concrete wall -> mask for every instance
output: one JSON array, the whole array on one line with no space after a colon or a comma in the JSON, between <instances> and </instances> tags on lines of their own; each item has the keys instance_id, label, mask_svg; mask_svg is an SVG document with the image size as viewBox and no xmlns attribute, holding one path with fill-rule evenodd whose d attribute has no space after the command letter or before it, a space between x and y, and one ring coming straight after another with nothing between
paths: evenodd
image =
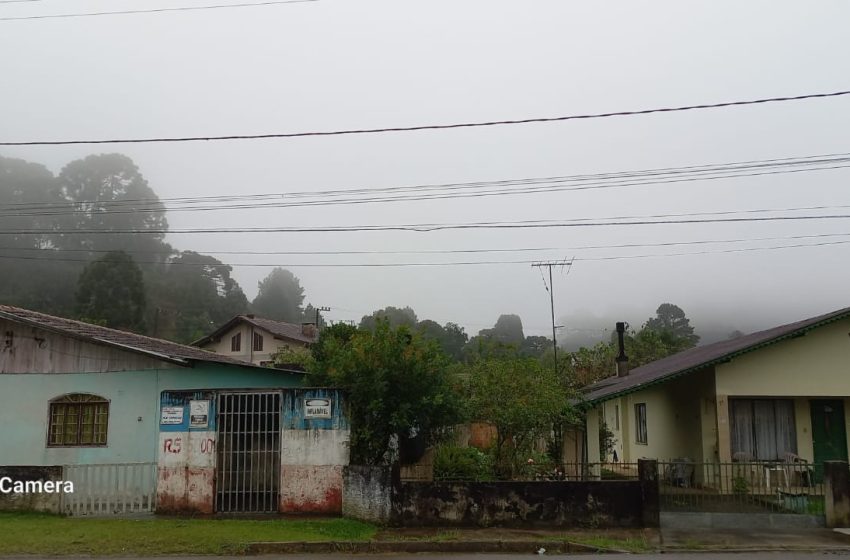
<instances>
[{"instance_id":1,"label":"concrete wall","mask_svg":"<svg viewBox=\"0 0 850 560\"><path fill-rule=\"evenodd\" d=\"M6 428L0 432L0 465L28 465L99 464L137 462L157 463L159 443L159 407L160 393L165 390L212 388L242 388L283 387L300 385L302 377L277 370L206 364L190 368L88 373L0 373L0 424ZM102 447L47 447L49 400L68 393L89 393L101 396L110 401L107 445Z\"/></svg>"},{"instance_id":2,"label":"concrete wall","mask_svg":"<svg viewBox=\"0 0 850 560\"><path fill-rule=\"evenodd\" d=\"M406 526L471 526L578 527L643 527L643 511L640 484L636 481L598 481L576 482L562 482L427 483L411 482L401 483L400 492L394 504L394 523Z\"/></svg>"},{"instance_id":3,"label":"concrete wall","mask_svg":"<svg viewBox=\"0 0 850 560\"><path fill-rule=\"evenodd\" d=\"M284 513L325 513L338 514L342 512L343 468L348 465L349 453L350 428L345 411L344 394L335 389L310 388L289 390L283 394L283 424L281 444L281 484L280 511ZM331 418L313 419L305 417L305 401L312 398L327 398L331 400Z\"/></svg>"},{"instance_id":4,"label":"concrete wall","mask_svg":"<svg viewBox=\"0 0 850 560\"><path fill-rule=\"evenodd\" d=\"M631 481L503 482L481 483L459 482L399 482L398 471L391 472L389 468L354 466L345 468L343 502L344 515L368 521L403 526L455 526L484 527L493 525L523 527L657 527L659 522L659 504L657 466L655 460L639 464L640 479Z\"/></svg>"},{"instance_id":5,"label":"concrete wall","mask_svg":"<svg viewBox=\"0 0 850 560\"><path fill-rule=\"evenodd\" d=\"M6 493L0 492L0 511L39 511L55 513L59 513L61 506L61 493ZM11 467L7 466L0 466L0 479L8 477L15 481L63 481L62 467L26 466Z\"/></svg>"},{"instance_id":6,"label":"concrete wall","mask_svg":"<svg viewBox=\"0 0 850 560\"><path fill-rule=\"evenodd\" d=\"M289 348L295 350L302 349L307 352L308 344L297 340L284 340L275 338L273 334L261 328L248 324L243 323L237 325L229 331L223 334L219 340L210 342L202 347L207 350L256 364L271 360L273 354L284 348ZM253 351L253 335L254 331L263 336L263 351ZM240 351L236 352L231 351L231 338L241 332L241 346Z\"/></svg>"},{"instance_id":7,"label":"concrete wall","mask_svg":"<svg viewBox=\"0 0 850 560\"><path fill-rule=\"evenodd\" d=\"M391 522L393 490L393 475L391 467L371 466L359 466L349 465L343 469L343 483L342 512L344 516L380 524L386 524Z\"/></svg>"}]
</instances>

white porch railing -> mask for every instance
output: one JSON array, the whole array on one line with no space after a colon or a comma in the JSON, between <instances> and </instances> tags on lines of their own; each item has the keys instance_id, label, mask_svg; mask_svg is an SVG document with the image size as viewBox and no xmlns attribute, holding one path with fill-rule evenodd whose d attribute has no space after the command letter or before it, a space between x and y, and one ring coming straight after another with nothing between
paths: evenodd
<instances>
[{"instance_id":1,"label":"white porch railing","mask_svg":"<svg viewBox=\"0 0 850 560\"><path fill-rule=\"evenodd\" d=\"M62 513L75 516L86 515L103 516L153 512L155 508L157 469L157 463L125 463L121 464L77 465L67 465L63 467L63 480L73 482L74 493L62 493L61 507Z\"/></svg>"}]
</instances>

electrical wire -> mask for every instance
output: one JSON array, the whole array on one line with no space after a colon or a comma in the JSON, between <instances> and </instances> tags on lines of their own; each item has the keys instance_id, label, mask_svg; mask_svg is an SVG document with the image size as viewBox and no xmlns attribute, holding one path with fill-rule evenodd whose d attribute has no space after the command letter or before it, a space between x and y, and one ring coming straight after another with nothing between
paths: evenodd
<instances>
[{"instance_id":1,"label":"electrical wire","mask_svg":"<svg viewBox=\"0 0 850 560\"><path fill-rule=\"evenodd\" d=\"M401 195L438 194L471 191L480 195L482 188L509 189L506 194L534 191L538 189L545 191L559 190L562 184L579 184L567 189L605 188L646 184L660 184L660 182L645 182L649 178L685 177L681 181L718 179L756 175L739 173L776 168L776 173L834 169L846 166L816 167L831 164L850 163L850 153L829 154L733 162L590 174L468 182L365 188L236 195L164 198L145 198L106 200L89 200L61 202L12 202L0 204L0 208L14 209L14 216L31 211L39 211L38 215L49 215L48 210L67 212L70 204L82 211L95 211L85 207L92 206L101 214L113 208L131 207L131 212L148 211L175 211L185 207L196 209L196 205L246 201L255 201L249 204L226 206L214 206L213 209L281 207L276 199L290 199L331 197L334 203L363 199L340 199L335 197L374 194ZM386 200L408 200L397 196Z\"/></svg>"},{"instance_id":2,"label":"electrical wire","mask_svg":"<svg viewBox=\"0 0 850 560\"><path fill-rule=\"evenodd\" d=\"M398 267L437 267L460 266L526 264L540 263L536 260L490 260L486 261L412 262L378 263L231 263L220 265L233 268L246 267L275 268L288 268L303 267L310 268L375 268ZM663 258L684 256L779 250L783 249L830 246L848 244L850 240L840 240L814 243L761 247L741 248L672 253L581 257L570 259L569 265L579 262L603 261L650 258ZM92 261L84 259L52 258L0 255L0 259L13 260L43 260L53 262L74 262L87 263ZM152 261L136 261L136 264L163 264L185 266L209 266L209 263L195 263L178 261L169 263L164 263Z\"/></svg>"},{"instance_id":3,"label":"electrical wire","mask_svg":"<svg viewBox=\"0 0 850 560\"><path fill-rule=\"evenodd\" d=\"M494 253L571 251L622 248L635 248L681 246L712 244L743 243L748 242L814 239L850 236L850 232L822 234L724 239L661 242L657 243L635 243L575 246L571 247L541 247L495 248L414 250L351 250L317 251L294 250L280 251L258 251L244 250L240 251L204 250L195 250L189 251L194 253L216 255L250 255L254 256L283 255L309 255L313 256L344 255L391 255L414 254L418 255L439 254L467 254ZM22 252L44 252L53 254L72 253L103 254L116 251L106 249L94 250L78 248L54 248L0 247L0 251ZM179 254L179 251L123 250L130 255L148 255L171 256Z\"/></svg>"},{"instance_id":4,"label":"electrical wire","mask_svg":"<svg viewBox=\"0 0 850 560\"><path fill-rule=\"evenodd\" d=\"M485 222L377 225L334 226L283 226L261 227L205 228L191 228L175 230L153 228L149 229L88 229L58 230L54 229L0 230L0 235L44 235L53 234L72 235L110 235L127 234L140 235L242 233L319 233L383 231L405 231L421 233L449 230L482 229L508 229L633 226L691 224L745 223L758 222L832 220L850 218L850 214L819 214L784 216L762 216L728 217L729 214L780 211L789 211L793 209L762 209L756 210L709 212L673 214L664 214L644 216L624 216L608 218L579 218L561 221L553 220L530 220L510 222ZM728 216L698 219L690 218L689 216ZM675 217L688 216L680 219L651 219L662 217Z\"/></svg>"},{"instance_id":5,"label":"electrical wire","mask_svg":"<svg viewBox=\"0 0 850 560\"><path fill-rule=\"evenodd\" d=\"M42 20L47 19L57 19L120 15L128 15L205 10L236 8L256 7L286 4L316 2L320 0L270 0L261 2L246 2L235 4L224 4L200 6L190 6L127 10L103 12L95 12L17 16L0 17L0 21Z\"/></svg>"},{"instance_id":6,"label":"electrical wire","mask_svg":"<svg viewBox=\"0 0 850 560\"><path fill-rule=\"evenodd\" d=\"M570 121L654 114L724 108L815 99L829 98L850 95L850 89L840 91L754 99L635 110L626 110L597 113L577 114L562 116L485 121L359 129L343 129L324 131L312 131L257 134L232 134L213 136L188 136L133 138L53 140L15 141L1 141L0 146L21 146L54 145L150 143L248 140L314 137L441 130ZM289 1L312 1L310 0L285 0Z\"/></svg>"}]
</instances>

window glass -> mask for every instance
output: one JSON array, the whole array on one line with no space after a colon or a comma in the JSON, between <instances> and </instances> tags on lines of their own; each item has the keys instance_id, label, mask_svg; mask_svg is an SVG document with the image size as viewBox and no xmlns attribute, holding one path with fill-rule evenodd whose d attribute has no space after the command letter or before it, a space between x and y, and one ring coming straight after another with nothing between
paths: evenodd
<instances>
[{"instance_id":1,"label":"window glass","mask_svg":"<svg viewBox=\"0 0 850 560\"><path fill-rule=\"evenodd\" d=\"M53 400L50 404L49 415L48 446L93 446L106 445L107 441L108 407L108 401L96 395L78 394L70 394Z\"/></svg>"},{"instance_id":2,"label":"window glass","mask_svg":"<svg viewBox=\"0 0 850 560\"><path fill-rule=\"evenodd\" d=\"M636 439L637 443L645 444L648 443L647 427L646 422L646 403L637 403L635 406L636 430Z\"/></svg>"}]
</instances>

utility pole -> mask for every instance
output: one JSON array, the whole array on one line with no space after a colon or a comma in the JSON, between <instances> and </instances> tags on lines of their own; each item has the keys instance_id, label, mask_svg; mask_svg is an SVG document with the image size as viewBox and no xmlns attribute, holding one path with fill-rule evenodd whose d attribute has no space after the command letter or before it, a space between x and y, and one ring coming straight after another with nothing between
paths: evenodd
<instances>
[{"instance_id":1,"label":"utility pole","mask_svg":"<svg viewBox=\"0 0 850 560\"><path fill-rule=\"evenodd\" d=\"M327 312L331 311L331 307L317 307L316 310L316 327L317 331L319 330L320 326L320 312L324 311Z\"/></svg>"},{"instance_id":2,"label":"utility pole","mask_svg":"<svg viewBox=\"0 0 850 560\"><path fill-rule=\"evenodd\" d=\"M534 263L530 266L541 269L544 267L548 268L549 283L546 288L550 296L550 305L552 325L553 341L553 345L555 369L556 375L558 372L558 359L556 335L556 328L554 308L554 296L552 268L555 266L571 266L572 262L567 262L566 259L563 261L553 261ZM545 284L545 277L544 279L544 286Z\"/></svg>"}]
</instances>

